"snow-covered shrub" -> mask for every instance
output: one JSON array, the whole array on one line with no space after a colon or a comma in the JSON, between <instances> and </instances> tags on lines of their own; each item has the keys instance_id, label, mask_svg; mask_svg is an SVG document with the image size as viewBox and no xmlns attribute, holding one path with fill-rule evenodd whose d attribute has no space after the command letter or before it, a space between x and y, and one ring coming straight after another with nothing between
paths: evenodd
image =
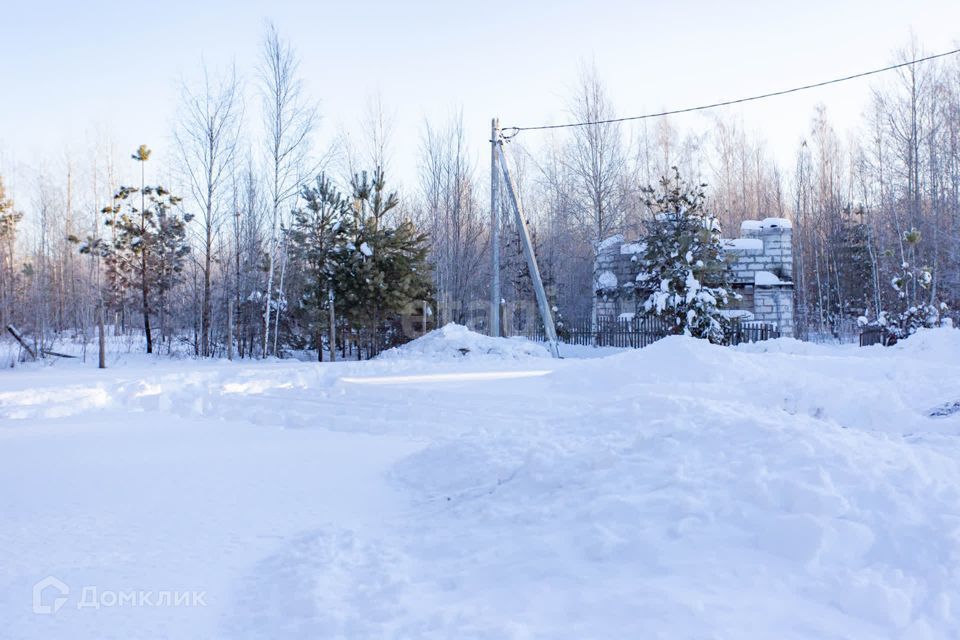
<instances>
[{"instance_id":1,"label":"snow-covered shrub","mask_svg":"<svg viewBox=\"0 0 960 640\"><path fill-rule=\"evenodd\" d=\"M883 311L873 321L862 315L858 320L858 324L863 328L881 328L888 337L898 340L903 339L912 335L922 328L933 328L952 325L951 319L947 315L949 309L945 302L937 304L930 303L911 306L897 314L890 314Z\"/></svg>"},{"instance_id":2,"label":"snow-covered shrub","mask_svg":"<svg viewBox=\"0 0 960 640\"><path fill-rule=\"evenodd\" d=\"M873 321L862 315L858 320L858 324L864 328L874 327L882 329L888 338L896 340L908 337L922 328L933 328L951 324L951 320L946 316L949 309L947 303L931 301L924 302L919 301L920 291L929 289L933 281L932 270L928 267L917 267L910 261L916 253L916 248L922 237L917 229L913 228L903 234L904 253L900 273L891 279L891 285L904 305L900 312L890 313L882 310Z\"/></svg>"}]
</instances>

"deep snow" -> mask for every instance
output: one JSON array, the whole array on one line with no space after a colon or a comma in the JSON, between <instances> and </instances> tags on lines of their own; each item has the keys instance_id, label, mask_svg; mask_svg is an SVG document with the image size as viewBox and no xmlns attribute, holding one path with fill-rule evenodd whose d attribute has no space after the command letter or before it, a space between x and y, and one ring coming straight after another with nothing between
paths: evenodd
<instances>
[{"instance_id":1,"label":"deep snow","mask_svg":"<svg viewBox=\"0 0 960 640\"><path fill-rule=\"evenodd\" d=\"M330 364L137 361L102 372L72 361L0 372L0 638L627 638L952 638L960 623L960 409L960 330L926 331L891 348L813 345L785 339L727 349L680 337L600 358L582 359L585 349L566 349L564 361L550 360L538 344L484 338L454 326L372 362ZM203 591L205 606L78 606L84 586L103 592ZM66 603L55 615L32 612L32 585L50 575L71 587Z\"/></svg>"}]
</instances>

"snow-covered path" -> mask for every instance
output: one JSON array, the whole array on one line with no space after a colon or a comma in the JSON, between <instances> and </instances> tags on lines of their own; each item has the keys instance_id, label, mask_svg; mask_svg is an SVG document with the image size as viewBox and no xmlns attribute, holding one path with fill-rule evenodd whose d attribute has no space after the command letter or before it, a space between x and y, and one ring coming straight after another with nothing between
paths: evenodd
<instances>
[{"instance_id":1,"label":"snow-covered path","mask_svg":"<svg viewBox=\"0 0 960 640\"><path fill-rule=\"evenodd\" d=\"M960 620L960 332L942 331L920 335L894 348L817 347L787 340L730 350L679 338L603 359L551 361L528 349L462 361L425 348L367 363L309 364L166 363L96 372L53 368L2 374L0 393L0 615L3 638L173 637L182 638L757 638L950 638ZM206 606L77 607L84 585L103 591L204 591ZM34 614L30 598L34 583L50 574L70 585L69 601L55 614Z\"/></svg>"},{"instance_id":2,"label":"snow-covered path","mask_svg":"<svg viewBox=\"0 0 960 640\"><path fill-rule=\"evenodd\" d=\"M399 512L404 500L386 484L386 468L423 445L408 438L316 429L281 429L283 407L225 401L220 410L246 412L261 425L236 417L214 421L184 395L183 387L223 387L219 379L252 375L237 369L224 376L219 372L191 376L173 370L157 375L138 373L103 384L95 373L83 373L61 388L44 371L44 386L2 394L2 413L25 419L3 421L0 431L0 614L3 638L210 638L225 635L237 613L239 595L250 596L248 583L262 583L265 596L282 577L283 566L270 576L260 564L266 554L286 552L307 531L361 531L376 528ZM35 615L31 605L33 583L47 576L55 576L71 588L66 605L54 615ZM202 593L200 605L164 607L163 591L184 594ZM95 587L107 607L80 606L84 587ZM113 596L132 592L145 595L144 604L115 606ZM290 600L309 595L289 593Z\"/></svg>"}]
</instances>

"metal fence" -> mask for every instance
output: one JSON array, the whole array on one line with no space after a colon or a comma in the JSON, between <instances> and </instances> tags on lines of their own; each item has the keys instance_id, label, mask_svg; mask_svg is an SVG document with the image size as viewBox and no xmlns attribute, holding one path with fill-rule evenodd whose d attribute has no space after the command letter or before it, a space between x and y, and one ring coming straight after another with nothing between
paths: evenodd
<instances>
[{"instance_id":1,"label":"metal fence","mask_svg":"<svg viewBox=\"0 0 960 640\"><path fill-rule=\"evenodd\" d=\"M727 335L727 343L734 346L743 343L747 343L756 342L779 338L781 334L777 326L769 323L748 322L744 323L733 322Z\"/></svg>"},{"instance_id":2,"label":"metal fence","mask_svg":"<svg viewBox=\"0 0 960 640\"><path fill-rule=\"evenodd\" d=\"M891 346L897 342L896 337L892 335L889 331L882 327L867 327L860 334L859 342L861 347L871 346L876 344L880 344L884 346Z\"/></svg>"},{"instance_id":3,"label":"metal fence","mask_svg":"<svg viewBox=\"0 0 960 640\"><path fill-rule=\"evenodd\" d=\"M660 318L644 318L622 319L610 317L601 317L594 323L590 318L572 322L564 320L557 328L558 337L561 342L574 345L603 346L626 348L643 348L662 338L673 334L671 325ZM780 333L776 326L768 323L748 322L732 322L729 328L725 343L731 345L772 339L780 337ZM541 341L546 341L542 325L531 338Z\"/></svg>"}]
</instances>

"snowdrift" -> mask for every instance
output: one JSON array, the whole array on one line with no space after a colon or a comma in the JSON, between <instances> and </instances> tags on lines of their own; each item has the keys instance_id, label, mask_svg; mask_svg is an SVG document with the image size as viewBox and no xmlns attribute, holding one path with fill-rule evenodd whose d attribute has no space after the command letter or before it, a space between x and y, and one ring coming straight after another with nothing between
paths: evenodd
<instances>
[{"instance_id":1,"label":"snowdrift","mask_svg":"<svg viewBox=\"0 0 960 640\"><path fill-rule=\"evenodd\" d=\"M386 351L377 357L381 360L403 360L410 359L436 361L442 361L468 359L509 360L520 360L532 358L549 358L551 354L542 346L523 337L505 338L494 338L476 333L461 325L450 323L404 345Z\"/></svg>"}]
</instances>

